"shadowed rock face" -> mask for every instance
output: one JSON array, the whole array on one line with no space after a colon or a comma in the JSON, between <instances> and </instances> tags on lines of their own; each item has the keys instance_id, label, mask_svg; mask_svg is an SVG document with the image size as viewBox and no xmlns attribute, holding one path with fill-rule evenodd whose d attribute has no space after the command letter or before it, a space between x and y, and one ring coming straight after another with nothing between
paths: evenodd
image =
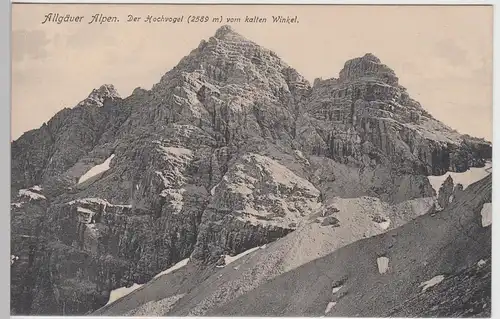
<instances>
[{"instance_id":1,"label":"shadowed rock face","mask_svg":"<svg viewBox=\"0 0 500 319\"><path fill-rule=\"evenodd\" d=\"M110 290L133 283L145 283L157 273L186 258L204 264L215 262L223 253L234 254L276 240L294 230L301 221L321 208L325 199L331 197L375 196L391 203L432 195L432 189L424 175L466 170L470 166L482 165L491 155L491 143L457 133L433 118L399 84L395 73L371 54L347 61L338 79L318 80L313 87L297 72L272 52L246 39L228 27L223 27L185 57L150 90L137 89L128 97L121 99L112 85L103 85L72 109L63 109L40 128L28 132L12 143L12 201L20 204L12 207L12 253L21 257L12 267L12 314L82 314L106 304ZM112 156L109 168L78 184L79 178L96 165L103 163ZM44 199L23 198L18 191L39 185ZM90 215L90 223L83 222L82 211Z\"/></svg>"},{"instance_id":2,"label":"shadowed rock face","mask_svg":"<svg viewBox=\"0 0 500 319\"><path fill-rule=\"evenodd\" d=\"M438 203L441 208L446 208L453 199L454 198L450 198L454 193L454 184L453 180L451 176L448 176L442 185L439 190L438 199Z\"/></svg>"}]
</instances>

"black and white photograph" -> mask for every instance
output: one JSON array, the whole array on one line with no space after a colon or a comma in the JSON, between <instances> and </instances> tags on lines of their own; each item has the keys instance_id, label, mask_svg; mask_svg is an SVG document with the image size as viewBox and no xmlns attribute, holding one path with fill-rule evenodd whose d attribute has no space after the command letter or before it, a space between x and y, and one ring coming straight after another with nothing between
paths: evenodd
<instances>
[{"instance_id":1,"label":"black and white photograph","mask_svg":"<svg viewBox=\"0 0 500 319\"><path fill-rule=\"evenodd\" d=\"M301 317L488 318L492 316L493 5L359 5L87 4L13 3L11 36L10 241L10 316L217 317Z\"/></svg>"}]
</instances>

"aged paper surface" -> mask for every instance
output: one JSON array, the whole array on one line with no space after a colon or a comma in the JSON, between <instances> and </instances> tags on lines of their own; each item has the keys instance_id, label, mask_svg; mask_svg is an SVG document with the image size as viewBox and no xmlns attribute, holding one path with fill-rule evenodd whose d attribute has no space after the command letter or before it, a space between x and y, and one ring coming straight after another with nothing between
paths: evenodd
<instances>
[{"instance_id":1,"label":"aged paper surface","mask_svg":"<svg viewBox=\"0 0 500 319\"><path fill-rule=\"evenodd\" d=\"M12 68L11 315L204 316L289 316L462 317L491 315L491 200L493 6L201 5L12 4Z\"/></svg>"}]
</instances>

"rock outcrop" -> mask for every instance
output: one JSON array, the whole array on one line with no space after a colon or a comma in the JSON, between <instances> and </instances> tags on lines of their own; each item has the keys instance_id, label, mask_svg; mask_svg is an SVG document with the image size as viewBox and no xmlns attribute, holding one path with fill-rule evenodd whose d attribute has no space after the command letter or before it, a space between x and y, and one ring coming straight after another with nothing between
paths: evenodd
<instances>
[{"instance_id":1,"label":"rock outcrop","mask_svg":"<svg viewBox=\"0 0 500 319\"><path fill-rule=\"evenodd\" d=\"M320 211L330 197L374 196L391 203L432 196L433 191L425 175L464 170L471 166L481 166L491 155L491 143L456 133L435 119L399 85L395 73L371 54L347 62L338 79L317 80L313 87L297 72L272 52L243 37L227 26L219 29L213 37L204 41L148 91L137 87L129 97L121 98L111 84L102 86L73 108L62 110L40 128L28 132L12 143L12 233L27 236L12 236L12 254L21 257L12 266L12 314L78 315L105 305L111 290L134 283L143 284L170 266L189 257L194 264L211 265L223 254L238 254L250 248L269 243L295 230L307 218ZM30 201L21 203L16 196L27 193L34 184L43 190L43 198L34 190Z\"/></svg>"},{"instance_id":2,"label":"rock outcrop","mask_svg":"<svg viewBox=\"0 0 500 319\"><path fill-rule=\"evenodd\" d=\"M442 209L446 208L453 200L454 190L454 184L453 180L451 176L448 176L440 188L437 200L440 207Z\"/></svg>"}]
</instances>

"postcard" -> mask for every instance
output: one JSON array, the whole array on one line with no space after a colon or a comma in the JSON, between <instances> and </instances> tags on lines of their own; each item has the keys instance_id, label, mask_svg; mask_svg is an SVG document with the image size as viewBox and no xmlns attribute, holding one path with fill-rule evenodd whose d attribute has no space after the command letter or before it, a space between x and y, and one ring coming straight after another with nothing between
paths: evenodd
<instances>
[{"instance_id":1,"label":"postcard","mask_svg":"<svg viewBox=\"0 0 500 319\"><path fill-rule=\"evenodd\" d=\"M12 4L11 207L10 313L14 316L89 316L426 317L491 317L493 6L326 5L118 4Z\"/></svg>"}]
</instances>

